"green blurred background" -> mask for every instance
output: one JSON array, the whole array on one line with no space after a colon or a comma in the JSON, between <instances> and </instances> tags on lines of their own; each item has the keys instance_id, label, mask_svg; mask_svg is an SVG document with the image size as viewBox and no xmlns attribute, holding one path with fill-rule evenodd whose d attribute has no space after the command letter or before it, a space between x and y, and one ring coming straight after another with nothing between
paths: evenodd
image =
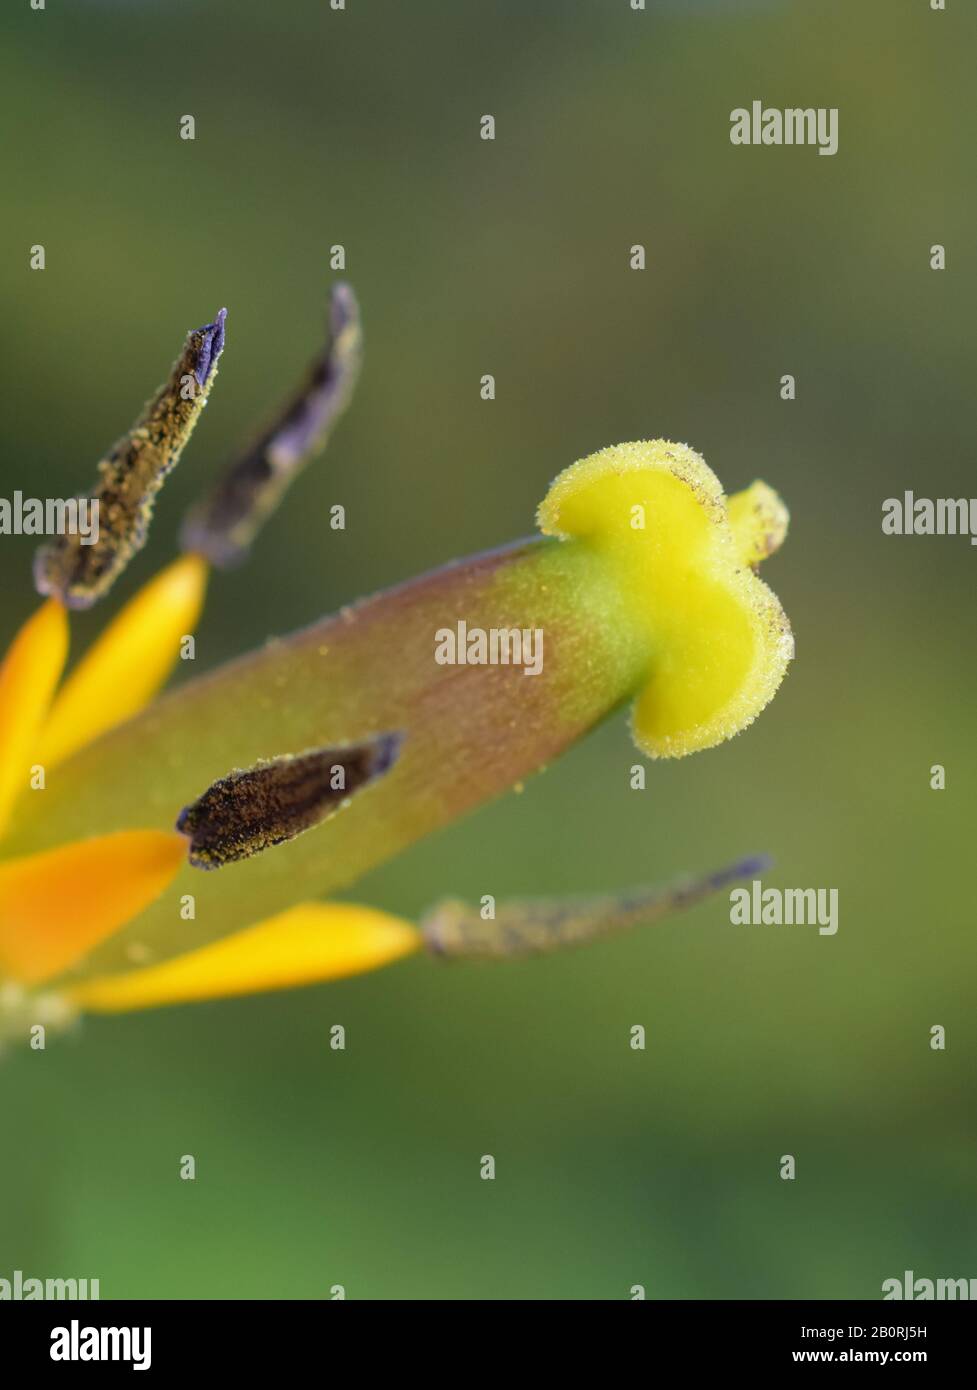
<instances>
[{"instance_id":1,"label":"green blurred background","mask_svg":"<svg viewBox=\"0 0 977 1390\"><path fill-rule=\"evenodd\" d=\"M977 1277L973 903L974 565L967 539L883 537L880 502L889 495L968 496L974 492L972 435L977 13L962 3L933 14L926 0L648 3L642 14L623 0L353 0L338 14L323 0L91 0L32 13L25 2L4 14L0 77L5 113L2 249L4 433L0 494L68 495L91 484L93 465L163 374L186 330L228 305L228 347L212 403L159 506L151 543L107 605L73 623L76 651L173 550L180 515L225 458L290 388L321 336L331 244L343 243L365 318L368 359L354 409L261 538L247 569L216 580L198 639L198 659L210 665L398 579L530 531L535 504L561 466L607 443L662 434L697 446L731 490L763 475L791 504L792 535L764 572L794 621L799 656L780 695L752 729L721 749L650 769L645 793L628 789L634 752L619 716L536 781L369 876L354 896L411 915L438 898L610 889L769 850L772 884L839 888L840 930L730 926L722 897L660 927L537 963L446 968L422 958L331 987L86 1023L78 1035L6 1056L0 1068L0 1275L100 1277L103 1297L326 1297L335 1283L357 1298L626 1298L636 1282L652 1297L878 1297L887 1276ZM752 102L840 108L840 152L731 146L728 113ZM32 605L30 538L0 541L0 635L5 641ZM332 503L348 507L347 532L327 529ZM629 270L631 244L647 246L647 271ZM948 270L928 268L934 242L948 246ZM779 377L797 375L797 401L780 400ZM27 270L32 243L47 249L45 272ZM947 790L930 791L929 768L946 764ZM499 383L494 404L478 398L483 372ZM494 144L477 138L485 112L498 121ZM332 1024L346 1026L347 1051L328 1048ZM177 1177L184 1153L196 1155L196 1182ZM178 139L182 114L196 116L196 141ZM483 1153L496 1156L496 1182L478 1178ZM931 1025L947 1028L946 1052L929 1049ZM797 1157L797 1181L779 1179L784 1153ZM628 1047L634 1023L648 1029L645 1052Z\"/></svg>"}]
</instances>

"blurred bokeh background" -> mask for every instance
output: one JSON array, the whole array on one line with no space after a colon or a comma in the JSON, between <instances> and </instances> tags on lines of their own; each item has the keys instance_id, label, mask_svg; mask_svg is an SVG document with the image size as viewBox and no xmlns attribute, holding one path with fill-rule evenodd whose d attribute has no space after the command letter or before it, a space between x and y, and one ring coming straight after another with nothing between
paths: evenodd
<instances>
[{"instance_id":1,"label":"blurred bokeh background","mask_svg":"<svg viewBox=\"0 0 977 1390\"><path fill-rule=\"evenodd\" d=\"M628 789L635 754L620 716L528 786L369 876L355 897L410 915L442 896L563 892L654 881L763 850L777 859L766 883L840 890L840 929L731 927L724 898L648 931L538 963L445 968L421 958L343 984L86 1024L79 1034L0 1064L0 1274L100 1277L103 1297L293 1297L464 1298L626 1298L637 1283L652 1297L877 1297L889 1276L977 1277L974 993L975 552L964 538L882 536L881 501L908 488L928 497L973 495L973 347L977 13L962 4L934 14L925 0L736 3L519 0L352 0L338 13L324 0L50 0L44 13L14 6L3 16L2 494L71 495L163 374L186 330L228 305L228 345L212 403L159 505L151 543L106 605L73 624L76 651L173 550L180 516L233 447L279 402L321 339L331 244L342 243L366 321L367 363L354 407L238 573L216 580L197 642L208 666L405 576L531 531L534 506L559 468L608 442L664 435L697 446L731 490L764 476L792 506L789 543L765 571L796 627L798 658L779 696L752 729L721 749L650 769L645 793ZM840 152L731 146L728 113L751 102L840 108ZM0 538L0 639L7 640L32 604L30 538ZM347 506L347 532L327 528L332 503ZM930 270L931 244L947 246L948 269ZM196 1182L178 1180L184 1153L197 1157ZM478 139L483 113L497 118L495 143ZM483 1153L496 1156L496 1182L478 1179ZM44 273L27 270L33 243L47 250ZM929 789L932 764L947 766L946 791ZM329 1049L332 1024L346 1026L347 1051ZM633 244L647 246L647 270L628 268ZM796 375L797 400L780 400L782 374ZM182 114L196 116L195 142L178 138ZM497 400L479 398L484 372L497 376ZM633 1023L647 1028L645 1052L628 1047ZM934 1024L948 1030L944 1053L928 1046ZM798 1178L782 1182L778 1160L790 1153Z\"/></svg>"}]
</instances>

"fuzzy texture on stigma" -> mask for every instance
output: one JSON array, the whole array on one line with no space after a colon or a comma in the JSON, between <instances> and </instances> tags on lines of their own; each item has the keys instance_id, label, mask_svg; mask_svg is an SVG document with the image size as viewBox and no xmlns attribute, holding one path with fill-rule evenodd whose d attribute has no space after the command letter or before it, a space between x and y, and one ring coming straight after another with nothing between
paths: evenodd
<instances>
[{"instance_id":1,"label":"fuzzy texture on stigma","mask_svg":"<svg viewBox=\"0 0 977 1390\"><path fill-rule=\"evenodd\" d=\"M735 528L720 481L699 455L685 445L659 440L615 445L583 459L560 474L538 510L539 529L591 549L616 577L625 606L644 626L647 645L647 679L633 706L632 731L638 747L650 757L676 757L713 746L744 729L774 696L794 652L788 619L776 597L751 568L774 549L786 532L787 512L773 491L761 483L733 500Z\"/></svg>"}]
</instances>

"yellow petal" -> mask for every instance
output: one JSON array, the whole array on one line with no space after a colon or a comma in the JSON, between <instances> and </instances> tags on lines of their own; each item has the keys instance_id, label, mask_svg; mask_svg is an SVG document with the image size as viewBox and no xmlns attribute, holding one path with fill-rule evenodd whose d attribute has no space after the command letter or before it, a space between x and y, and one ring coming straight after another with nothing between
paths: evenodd
<instances>
[{"instance_id":1,"label":"yellow petal","mask_svg":"<svg viewBox=\"0 0 977 1390\"><path fill-rule=\"evenodd\" d=\"M351 976L383 966L418 949L423 941L413 924L375 909L349 904L304 903L223 939L153 966L94 979L68 989L67 996L83 1008L100 1012L114 1012L280 989Z\"/></svg>"},{"instance_id":2,"label":"yellow petal","mask_svg":"<svg viewBox=\"0 0 977 1390\"><path fill-rule=\"evenodd\" d=\"M36 748L39 728L47 712L66 659L68 647L68 625L65 610L57 600L50 599L25 624L14 639L0 668L0 834L5 827L16 797L28 788L32 762L41 761Z\"/></svg>"},{"instance_id":3,"label":"yellow petal","mask_svg":"<svg viewBox=\"0 0 977 1390\"><path fill-rule=\"evenodd\" d=\"M115 618L72 673L57 698L42 732L39 760L49 769L108 729L138 713L160 688L179 656L181 639L194 630L202 607L208 574L207 563L197 555L183 555L143 587Z\"/></svg>"},{"instance_id":4,"label":"yellow petal","mask_svg":"<svg viewBox=\"0 0 977 1390\"><path fill-rule=\"evenodd\" d=\"M74 842L54 850L0 863L0 968L25 984L39 984L74 966L84 955L140 912L162 892L186 860L186 839L175 833L148 830L120 832L84 841Z\"/></svg>"}]
</instances>

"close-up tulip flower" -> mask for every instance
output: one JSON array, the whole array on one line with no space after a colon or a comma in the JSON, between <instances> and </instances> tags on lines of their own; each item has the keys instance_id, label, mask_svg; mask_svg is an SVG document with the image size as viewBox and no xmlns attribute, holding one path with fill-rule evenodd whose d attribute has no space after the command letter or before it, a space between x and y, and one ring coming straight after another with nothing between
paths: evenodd
<instances>
[{"instance_id":1,"label":"close-up tulip flower","mask_svg":"<svg viewBox=\"0 0 977 1390\"><path fill-rule=\"evenodd\" d=\"M271 428L237 458L183 526L185 551L132 598L66 677L70 610L89 607L109 589L146 539L153 499L180 455L213 387L225 339L225 312L190 335L166 382L98 469L99 536L91 546L64 534L38 551L34 579L45 600L12 639L0 673L0 1037L24 1040L34 1025L63 1026L85 1011L114 1012L330 980L372 970L425 947L436 957L510 957L554 949L661 916L756 869L752 860L659 890L637 889L592 898L503 903L490 915L454 902L439 903L417 924L365 905L321 899L349 888L366 871L541 769L606 717L628 705L634 744L647 758L678 758L716 745L745 729L775 694L792 655L791 629L779 602L755 571L785 538L787 510L762 481L728 498L706 461L686 445L653 439L607 447L561 471L538 507L538 536L450 564L368 599L159 696L173 665L189 654L211 567L239 562L301 466L320 451L351 395L361 359L358 309L347 285L333 290L327 348Z\"/></svg>"}]
</instances>

